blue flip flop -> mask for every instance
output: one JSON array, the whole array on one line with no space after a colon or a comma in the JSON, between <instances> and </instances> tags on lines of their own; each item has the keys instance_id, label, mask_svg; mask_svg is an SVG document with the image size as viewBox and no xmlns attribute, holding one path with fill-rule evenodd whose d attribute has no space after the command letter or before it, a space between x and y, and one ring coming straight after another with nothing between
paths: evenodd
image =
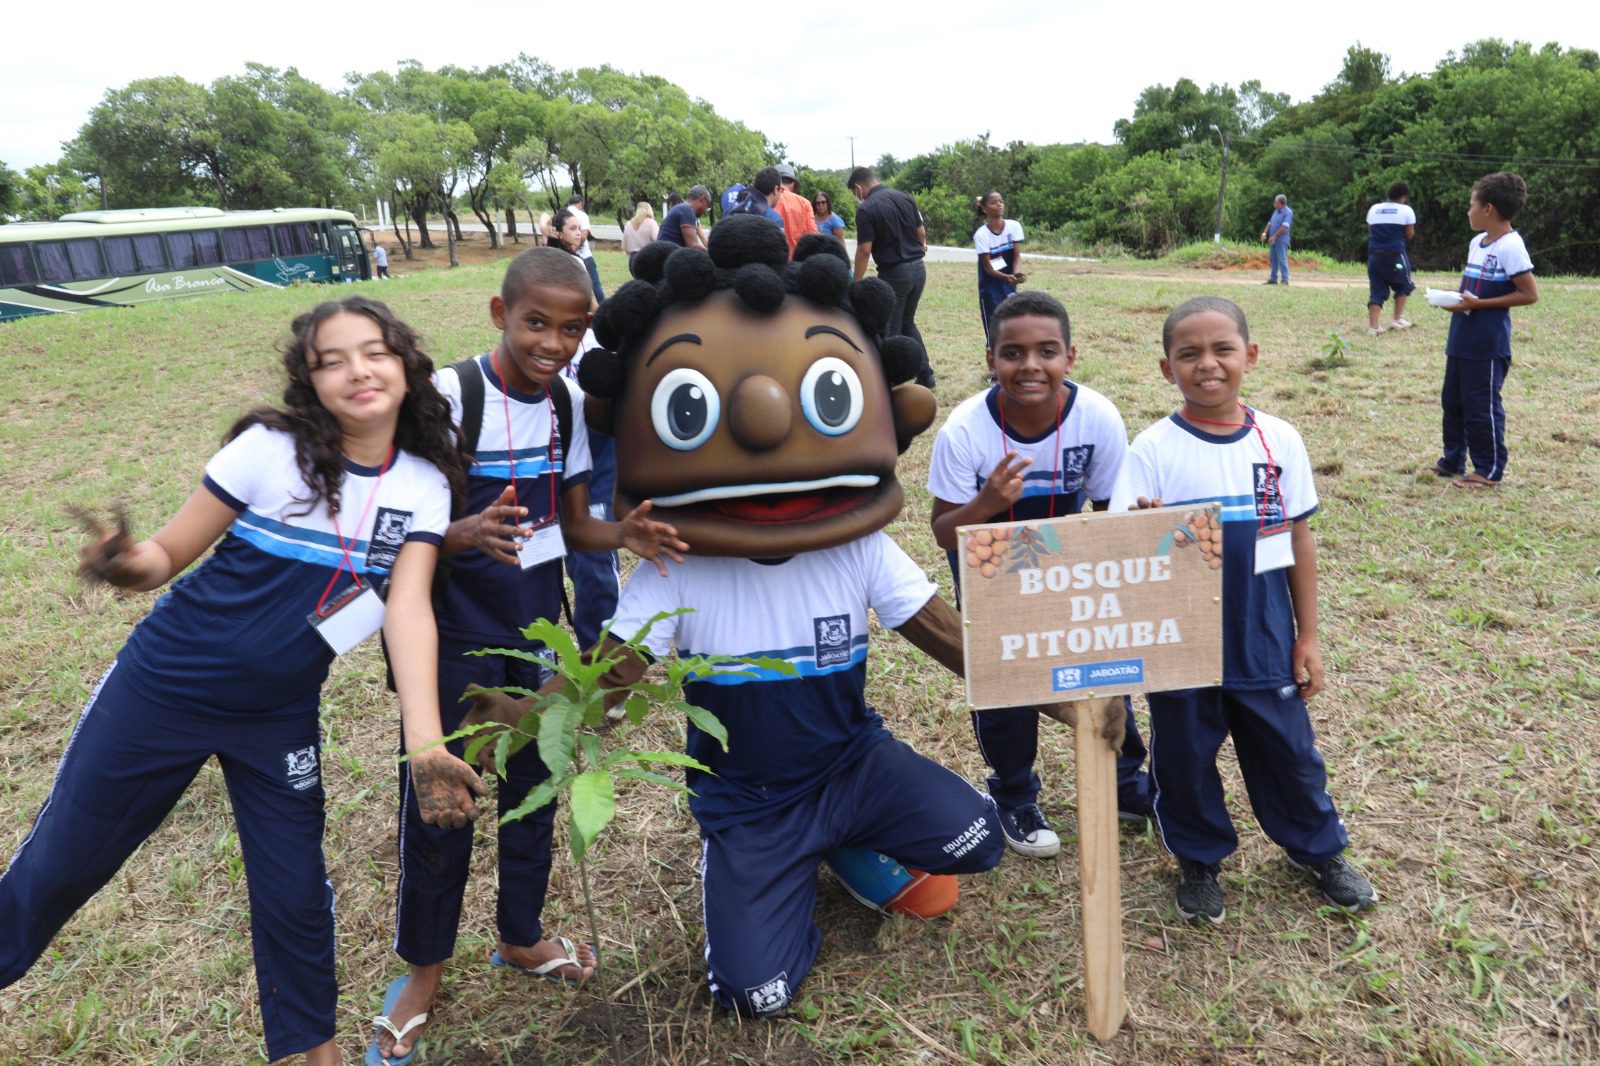
<instances>
[{"instance_id":1,"label":"blue flip flop","mask_svg":"<svg viewBox=\"0 0 1600 1066\"><path fill-rule=\"evenodd\" d=\"M373 1027L385 1029L398 1041L413 1031L426 1024L430 1016L429 1012L423 1012L398 1027L394 1024L389 1015L409 980L409 976L401 976L391 982L386 991L381 1014L373 1018ZM404 1066L412 1061L420 1049L420 1041L414 1044L408 1053L398 1058L387 1058L380 1052L376 1034L365 1053L364 1066Z\"/></svg>"},{"instance_id":2,"label":"blue flip flop","mask_svg":"<svg viewBox=\"0 0 1600 1066\"><path fill-rule=\"evenodd\" d=\"M496 968L512 969L520 973L571 986L577 986L583 984L583 979L576 979L564 976L555 972L569 965L582 969L583 965L578 958L573 942L567 937L555 937L554 942L562 947L565 957L548 960L536 967L526 967L506 959L496 950L490 955L490 965Z\"/></svg>"}]
</instances>

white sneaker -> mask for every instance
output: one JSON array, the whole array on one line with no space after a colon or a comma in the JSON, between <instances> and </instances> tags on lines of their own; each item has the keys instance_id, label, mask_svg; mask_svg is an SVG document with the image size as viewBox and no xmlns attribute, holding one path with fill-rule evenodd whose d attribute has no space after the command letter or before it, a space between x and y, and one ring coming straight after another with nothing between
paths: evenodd
<instances>
[{"instance_id":1,"label":"white sneaker","mask_svg":"<svg viewBox=\"0 0 1600 1066\"><path fill-rule=\"evenodd\" d=\"M1381 335L1385 330L1381 327L1370 327L1366 330L1366 334L1370 337L1375 337Z\"/></svg>"},{"instance_id":2,"label":"white sneaker","mask_svg":"<svg viewBox=\"0 0 1600 1066\"><path fill-rule=\"evenodd\" d=\"M1403 330L1411 328L1413 324L1408 320L1404 318L1394 318L1390 324L1389 328L1393 330Z\"/></svg>"}]
</instances>

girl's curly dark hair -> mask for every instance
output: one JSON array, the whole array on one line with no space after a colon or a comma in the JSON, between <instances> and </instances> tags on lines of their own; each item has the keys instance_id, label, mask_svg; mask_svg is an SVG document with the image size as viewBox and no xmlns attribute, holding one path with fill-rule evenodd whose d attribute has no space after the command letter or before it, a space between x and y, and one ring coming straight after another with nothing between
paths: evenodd
<instances>
[{"instance_id":1,"label":"girl's curly dark hair","mask_svg":"<svg viewBox=\"0 0 1600 1066\"><path fill-rule=\"evenodd\" d=\"M775 313L790 294L853 316L878 349L890 387L912 379L923 364L925 351L912 337L884 335L895 302L889 285L876 277L852 283L848 257L837 240L822 234L806 234L797 242L792 263L782 231L767 219L752 215L731 215L712 228L708 252L657 241L637 253L630 267L636 279L620 287L597 311L592 326L601 348L587 351L579 370L579 383L590 396L615 398L621 394L629 362L649 335L657 318L673 304L696 302L720 289L731 289L746 309L763 314Z\"/></svg>"},{"instance_id":2,"label":"girl's curly dark hair","mask_svg":"<svg viewBox=\"0 0 1600 1066\"><path fill-rule=\"evenodd\" d=\"M292 321L292 337L283 350L283 363L289 379L283 394L283 408L259 407L240 418L223 437L226 444L254 424L289 433L294 440L297 466L311 492L302 515L324 502L332 514L340 510L340 487L345 473L341 429L334 415L320 404L311 376L319 359L313 342L321 324L340 313L360 314L378 325L388 350L402 360L407 388L396 427L395 446L433 464L449 481L453 510L465 501L467 463L448 403L433 384L433 361L420 349L415 332L382 302L365 296L352 296L340 301L326 301Z\"/></svg>"}]
</instances>

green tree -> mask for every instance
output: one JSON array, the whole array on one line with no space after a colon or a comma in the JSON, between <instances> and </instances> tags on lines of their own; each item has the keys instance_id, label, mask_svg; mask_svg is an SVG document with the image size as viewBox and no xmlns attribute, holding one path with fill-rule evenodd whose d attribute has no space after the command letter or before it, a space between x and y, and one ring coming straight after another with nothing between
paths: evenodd
<instances>
[{"instance_id":1,"label":"green tree","mask_svg":"<svg viewBox=\"0 0 1600 1066\"><path fill-rule=\"evenodd\" d=\"M21 210L21 177L0 160L0 224L7 222Z\"/></svg>"},{"instance_id":2,"label":"green tree","mask_svg":"<svg viewBox=\"0 0 1600 1066\"><path fill-rule=\"evenodd\" d=\"M100 176L112 207L225 203L216 185L216 174L209 169L215 138L209 127L210 95L204 87L175 76L140 79L119 90L109 90L78 133L79 155Z\"/></svg>"},{"instance_id":3,"label":"green tree","mask_svg":"<svg viewBox=\"0 0 1600 1066\"><path fill-rule=\"evenodd\" d=\"M1114 127L1115 137L1126 148L1130 158L1150 152L1168 151L1189 144L1209 141L1215 136L1211 128L1216 127L1232 138L1244 129L1240 95L1228 85L1212 85L1203 91L1192 80L1181 78L1172 86L1153 85L1142 91L1136 103L1133 118L1118 120ZM1260 93L1259 83L1254 83L1254 92L1248 106L1257 111L1263 103L1271 105L1275 99Z\"/></svg>"}]
</instances>

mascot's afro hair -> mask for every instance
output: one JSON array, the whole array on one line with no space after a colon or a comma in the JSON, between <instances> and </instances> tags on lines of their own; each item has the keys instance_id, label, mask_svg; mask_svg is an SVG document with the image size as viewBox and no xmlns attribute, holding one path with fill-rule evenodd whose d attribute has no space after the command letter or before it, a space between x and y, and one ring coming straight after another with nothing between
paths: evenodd
<instances>
[{"instance_id":1,"label":"mascot's afro hair","mask_svg":"<svg viewBox=\"0 0 1600 1066\"><path fill-rule=\"evenodd\" d=\"M799 240L791 263L783 233L770 220L752 215L732 215L713 227L707 252L658 241L638 252L632 263L633 278L600 305L592 324L599 347L586 353L578 371L581 387L594 397L619 397L625 381L627 364L654 327L656 319L672 305L698 302L718 290L731 290L745 307L762 315L776 312L789 294L852 316L878 347L889 386L912 380L923 362L924 350L914 338L883 335L894 305L893 291L876 277L852 283L849 259L836 238L810 233Z\"/></svg>"}]
</instances>

